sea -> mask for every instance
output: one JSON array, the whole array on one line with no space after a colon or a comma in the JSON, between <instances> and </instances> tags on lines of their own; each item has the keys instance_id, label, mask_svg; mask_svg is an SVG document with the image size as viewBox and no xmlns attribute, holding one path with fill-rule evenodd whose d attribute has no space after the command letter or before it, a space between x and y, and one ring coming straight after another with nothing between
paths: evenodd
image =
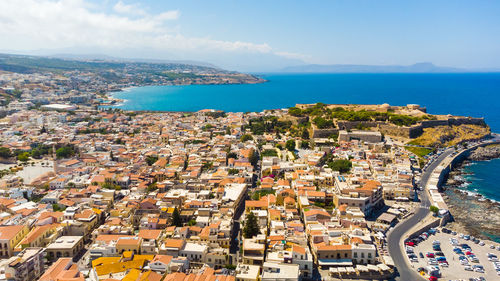
<instances>
[{"instance_id":1,"label":"sea","mask_svg":"<svg viewBox=\"0 0 500 281\"><path fill-rule=\"evenodd\" d=\"M419 104L427 108L427 112L434 114L449 114L465 116L484 117L493 132L500 132L500 73L450 73L428 74L274 74L254 74L263 78L268 82L257 84L165 86L153 86L129 88L112 95L125 101L115 107L128 110L167 111L197 111L203 109L216 109L231 112L247 112L290 107L298 103L363 104L380 104L387 103L391 105ZM500 188L495 178L500 170L500 161L473 162L470 166L473 186L478 192L491 199L499 200Z\"/></svg>"}]
</instances>

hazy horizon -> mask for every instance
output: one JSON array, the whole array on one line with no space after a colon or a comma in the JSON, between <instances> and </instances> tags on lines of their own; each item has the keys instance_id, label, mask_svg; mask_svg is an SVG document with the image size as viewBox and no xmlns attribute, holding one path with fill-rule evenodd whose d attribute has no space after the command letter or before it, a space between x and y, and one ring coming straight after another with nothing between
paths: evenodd
<instances>
[{"instance_id":1,"label":"hazy horizon","mask_svg":"<svg viewBox=\"0 0 500 281\"><path fill-rule=\"evenodd\" d=\"M299 1L267 1L235 2L227 0L214 1L162 1L112 0L106 1L80 0L4 0L0 2L0 36L10 39L0 41L0 52L46 56L63 54L84 55L102 55L127 59L154 59L204 62L229 70L257 72L278 71L287 67L311 64L328 65L408 66L417 63L430 62L438 66L468 69L500 69L500 2L454 1L319 1L311 3Z\"/></svg>"}]
</instances>

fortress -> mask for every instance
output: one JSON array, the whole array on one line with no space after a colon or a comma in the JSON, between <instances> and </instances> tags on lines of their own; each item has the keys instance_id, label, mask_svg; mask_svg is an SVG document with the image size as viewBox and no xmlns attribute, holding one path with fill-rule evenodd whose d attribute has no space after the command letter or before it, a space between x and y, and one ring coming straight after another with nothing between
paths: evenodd
<instances>
[{"instance_id":1,"label":"fortress","mask_svg":"<svg viewBox=\"0 0 500 281\"><path fill-rule=\"evenodd\" d=\"M387 104L376 105L331 104L325 107L332 109L341 107L346 110L357 111L363 111L400 114L415 117L430 116L435 120L421 120L411 126L399 126L386 121L357 121L333 120L337 128L319 129L313 125L313 138L327 138L333 134L337 134L342 130L350 131L359 128L376 128L376 130L385 135L408 138L416 138L422 134L425 128L430 128L440 126L457 126L466 124L473 125L487 126L483 118L478 118L447 115L434 115L426 113L426 108L415 104L410 104L406 106L391 106ZM297 104L296 108L305 109L315 104Z\"/></svg>"}]
</instances>

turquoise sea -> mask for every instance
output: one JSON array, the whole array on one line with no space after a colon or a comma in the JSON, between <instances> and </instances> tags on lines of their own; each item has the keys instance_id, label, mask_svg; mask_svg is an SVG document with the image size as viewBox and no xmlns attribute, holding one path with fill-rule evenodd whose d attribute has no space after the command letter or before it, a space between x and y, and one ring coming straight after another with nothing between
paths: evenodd
<instances>
[{"instance_id":1,"label":"turquoise sea","mask_svg":"<svg viewBox=\"0 0 500 281\"><path fill-rule=\"evenodd\" d=\"M500 132L500 73L461 73L459 74L259 74L269 82L260 84L222 85L156 86L133 88L113 94L116 98L125 99L124 103L116 107L129 110L180 111L195 111L209 108L237 112L260 111L264 109L280 108L293 106L297 103L351 103L404 105L416 103L427 107L428 113L462 115L478 117L484 117L494 132ZM479 192L492 199L498 199L500 188L493 183L497 174L500 170L498 161L489 161L473 167L476 178L480 178L475 185Z\"/></svg>"},{"instance_id":2,"label":"turquoise sea","mask_svg":"<svg viewBox=\"0 0 500 281\"><path fill-rule=\"evenodd\" d=\"M498 177L494 176L500 171L500 159L493 159L488 161L478 161L472 162L464 166L463 170L465 174L464 178L468 183L464 188L464 190L475 192L479 193L483 195L487 198L500 202L500 195L498 185Z\"/></svg>"},{"instance_id":3,"label":"turquoise sea","mask_svg":"<svg viewBox=\"0 0 500 281\"><path fill-rule=\"evenodd\" d=\"M259 76L269 81L261 84L223 85L156 86L133 88L114 94L115 97L127 100L119 108L130 110L193 111L210 108L236 112L259 111L266 109L289 107L299 103L352 103L404 105L414 103L426 106L429 113L436 113L477 116L484 116L494 131L500 132L500 73L475 73L473 74L260 74Z\"/></svg>"}]
</instances>

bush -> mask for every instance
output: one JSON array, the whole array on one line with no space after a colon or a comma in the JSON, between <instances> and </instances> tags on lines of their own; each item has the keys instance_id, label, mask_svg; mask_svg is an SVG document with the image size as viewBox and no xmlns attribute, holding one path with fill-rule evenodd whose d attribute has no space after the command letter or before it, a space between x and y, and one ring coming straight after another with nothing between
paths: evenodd
<instances>
[{"instance_id":1,"label":"bush","mask_svg":"<svg viewBox=\"0 0 500 281\"><path fill-rule=\"evenodd\" d=\"M339 171L341 173L349 172L352 166L352 162L348 160L344 159L337 159L328 163L328 167L335 171Z\"/></svg>"},{"instance_id":2,"label":"bush","mask_svg":"<svg viewBox=\"0 0 500 281\"><path fill-rule=\"evenodd\" d=\"M246 134L242 136L241 136L240 140L241 142L245 142L251 140L253 140L253 137L251 135L247 134Z\"/></svg>"},{"instance_id":3,"label":"bush","mask_svg":"<svg viewBox=\"0 0 500 281\"><path fill-rule=\"evenodd\" d=\"M267 149L265 150L261 153L263 157L271 157L276 156L278 155L276 150L274 149Z\"/></svg>"}]
</instances>

